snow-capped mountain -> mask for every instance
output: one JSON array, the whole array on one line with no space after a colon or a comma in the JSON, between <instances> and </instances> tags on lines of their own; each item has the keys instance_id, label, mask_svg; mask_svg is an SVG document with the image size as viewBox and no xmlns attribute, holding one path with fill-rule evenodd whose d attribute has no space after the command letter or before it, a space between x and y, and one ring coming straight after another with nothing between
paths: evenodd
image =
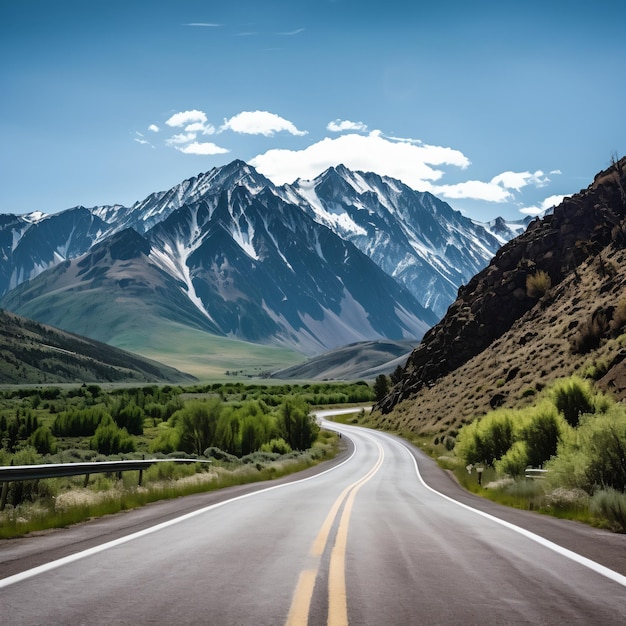
<instances>
[{"instance_id":1,"label":"snow-capped mountain","mask_svg":"<svg viewBox=\"0 0 626 626\"><path fill-rule=\"evenodd\" d=\"M122 328L139 315L144 320L161 318L242 340L283 345L309 355L357 341L386 338L418 340L436 320L434 314L420 306L412 296L357 248L307 216L299 207L289 204L264 188L255 195L249 188L235 184L206 193L201 201L184 204L143 235L127 228L99 243L83 256L62 264L11 291L2 299L2 306L43 322L108 342L123 334ZM69 308L77 314L63 314Z\"/></svg>"},{"instance_id":2,"label":"snow-capped mountain","mask_svg":"<svg viewBox=\"0 0 626 626\"><path fill-rule=\"evenodd\" d=\"M277 187L244 162L237 161L189 179L167 191L154 193L132 206L77 207L54 215L0 216L0 293L6 293L0 306L73 331L103 339L116 333L94 322L96 313L114 325L124 324L124 315L112 316L106 308L115 302L136 302L127 311L143 310L142 299L154 299L151 314L218 334L264 343L277 343L311 354L356 341L384 338L418 340L454 299L458 288L487 263L505 238L516 233L502 222L485 225L476 224L430 194L415 192L397 180L369 173L353 172L342 166L331 168L314 180ZM124 248L138 248L132 262L117 257L121 240ZM60 318L68 305L82 312L64 318L73 320L70 329ZM91 293L99 305L87 306ZM153 278L142 281L141 272Z\"/></svg>"},{"instance_id":3,"label":"snow-capped mountain","mask_svg":"<svg viewBox=\"0 0 626 626\"><path fill-rule=\"evenodd\" d=\"M497 237L484 225L474 222L431 194L413 190L399 181L372 173L354 172L341 165L330 169L311 181L300 180L280 188L279 192L283 198L300 206L317 221L329 227L343 238L352 242L384 270L409 289L422 305L432 309L440 317L456 296L459 286L467 282L486 265L503 243L516 235L511 228L507 233L500 229ZM505 224L501 221L494 224L494 228Z\"/></svg>"}]
</instances>

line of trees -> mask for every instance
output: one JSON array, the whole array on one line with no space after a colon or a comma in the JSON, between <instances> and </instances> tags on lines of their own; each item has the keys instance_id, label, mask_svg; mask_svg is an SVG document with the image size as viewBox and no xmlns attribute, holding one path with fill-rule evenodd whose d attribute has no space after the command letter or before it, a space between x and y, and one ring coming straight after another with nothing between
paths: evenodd
<instances>
[{"instance_id":1,"label":"line of trees","mask_svg":"<svg viewBox=\"0 0 626 626\"><path fill-rule=\"evenodd\" d=\"M227 453L240 457L258 450L286 452L292 450L304 450L310 448L316 440L319 428L308 404L300 398L286 398L275 410L261 401L249 401L236 405L229 405L219 398L212 398L202 401L189 401L166 422L161 425L162 431L150 448L155 452L169 453L179 450L189 453L203 455L208 448L217 448Z\"/></svg>"}]
</instances>

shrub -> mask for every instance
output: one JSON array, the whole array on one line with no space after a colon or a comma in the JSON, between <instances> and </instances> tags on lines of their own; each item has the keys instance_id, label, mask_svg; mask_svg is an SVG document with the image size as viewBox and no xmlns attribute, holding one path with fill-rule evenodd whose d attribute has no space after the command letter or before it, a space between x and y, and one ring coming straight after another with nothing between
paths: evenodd
<instances>
[{"instance_id":1,"label":"shrub","mask_svg":"<svg viewBox=\"0 0 626 626\"><path fill-rule=\"evenodd\" d=\"M499 474L505 474L516 478L523 477L527 466L529 465L528 456L527 445L525 441L517 440L511 447L501 458L494 463L495 468Z\"/></svg>"},{"instance_id":2,"label":"shrub","mask_svg":"<svg viewBox=\"0 0 626 626\"><path fill-rule=\"evenodd\" d=\"M532 409L527 422L522 426L520 435L526 445L527 465L536 466L541 466L556 454L558 443L563 426L563 419L558 412L555 406L548 402L543 402Z\"/></svg>"},{"instance_id":3,"label":"shrub","mask_svg":"<svg viewBox=\"0 0 626 626\"><path fill-rule=\"evenodd\" d=\"M55 439L47 426L41 426L35 430L29 439L29 443L36 449L39 454L55 454L57 450L56 440Z\"/></svg>"},{"instance_id":4,"label":"shrub","mask_svg":"<svg viewBox=\"0 0 626 626\"><path fill-rule=\"evenodd\" d=\"M618 303L613 313L612 319L610 323L610 329L614 335L619 335L626 325L626 299L621 299Z\"/></svg>"},{"instance_id":5,"label":"shrub","mask_svg":"<svg viewBox=\"0 0 626 626\"><path fill-rule=\"evenodd\" d=\"M572 352L580 354L585 354L598 348L603 338L608 335L609 323L608 317L605 311L598 310L583 324L580 327L578 332L571 340L571 348Z\"/></svg>"},{"instance_id":6,"label":"shrub","mask_svg":"<svg viewBox=\"0 0 626 626\"><path fill-rule=\"evenodd\" d=\"M218 398L212 398L206 401L194 401L188 402L170 418L175 425L180 435L180 449L186 452L202 455L203 450L212 445L214 441L217 423L222 409L222 401Z\"/></svg>"},{"instance_id":7,"label":"shrub","mask_svg":"<svg viewBox=\"0 0 626 626\"><path fill-rule=\"evenodd\" d=\"M490 465L496 460L500 459L507 452L514 442L513 411L506 409L501 409L492 412L478 420L463 427L459 433L455 449L457 454L467 463L486 463Z\"/></svg>"},{"instance_id":8,"label":"shrub","mask_svg":"<svg viewBox=\"0 0 626 626\"><path fill-rule=\"evenodd\" d=\"M278 415L278 429L281 436L293 450L305 450L311 447L316 439L320 429L314 417L310 412L310 406L303 401L298 397L285 399L279 408Z\"/></svg>"},{"instance_id":9,"label":"shrub","mask_svg":"<svg viewBox=\"0 0 626 626\"><path fill-rule=\"evenodd\" d=\"M136 451L134 441L128 433L126 429L120 429L114 422L112 418L109 416L102 420L90 442L90 447L102 454L107 455Z\"/></svg>"},{"instance_id":10,"label":"shrub","mask_svg":"<svg viewBox=\"0 0 626 626\"><path fill-rule=\"evenodd\" d=\"M263 444L260 449L261 452L268 452L282 454L289 454L292 450L285 440L281 438L271 439L269 442Z\"/></svg>"},{"instance_id":11,"label":"shrub","mask_svg":"<svg viewBox=\"0 0 626 626\"><path fill-rule=\"evenodd\" d=\"M595 393L590 382L575 376L556 382L550 392L552 400L559 411L564 417L568 424L574 427L577 427L581 414L594 413L594 401Z\"/></svg>"},{"instance_id":12,"label":"shrub","mask_svg":"<svg viewBox=\"0 0 626 626\"><path fill-rule=\"evenodd\" d=\"M605 518L615 530L622 531L626 531L626 494L611 488L607 488L596 492L591 498L589 506L591 512L598 517Z\"/></svg>"},{"instance_id":13,"label":"shrub","mask_svg":"<svg viewBox=\"0 0 626 626\"><path fill-rule=\"evenodd\" d=\"M544 270L539 270L533 274L528 276L526 280L526 291L528 296L532 298L540 298L546 294L551 287L551 278Z\"/></svg>"}]
</instances>

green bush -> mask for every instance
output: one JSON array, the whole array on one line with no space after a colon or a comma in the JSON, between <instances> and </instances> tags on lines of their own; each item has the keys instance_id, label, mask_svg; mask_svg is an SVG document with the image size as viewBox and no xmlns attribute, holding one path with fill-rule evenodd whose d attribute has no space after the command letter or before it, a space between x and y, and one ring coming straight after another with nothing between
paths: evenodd
<instances>
[{"instance_id":1,"label":"green bush","mask_svg":"<svg viewBox=\"0 0 626 626\"><path fill-rule=\"evenodd\" d=\"M135 451L135 444L133 439L128 433L126 429L120 429L109 415L102 420L90 442L90 447L101 454L108 455L131 452Z\"/></svg>"},{"instance_id":2,"label":"green bush","mask_svg":"<svg viewBox=\"0 0 626 626\"><path fill-rule=\"evenodd\" d=\"M89 407L82 409L69 409L58 414L54 421L52 431L57 436L66 436L70 437L85 436L92 436L100 423L105 417L111 417L109 413L102 407Z\"/></svg>"},{"instance_id":3,"label":"green bush","mask_svg":"<svg viewBox=\"0 0 626 626\"><path fill-rule=\"evenodd\" d=\"M549 481L559 486L565 486L582 489L590 495L601 489L612 488L622 492L626 491L626 409L621 405L614 405L608 412L595 415L586 415L581 418L578 428L567 429L562 435L557 454L546 466L550 471L547 477Z\"/></svg>"},{"instance_id":4,"label":"green bush","mask_svg":"<svg viewBox=\"0 0 626 626\"><path fill-rule=\"evenodd\" d=\"M498 460L494 464L496 470L499 474L503 474L518 478L523 477L527 466L529 466L527 445L525 441L520 440L515 442L503 456Z\"/></svg>"},{"instance_id":5,"label":"green bush","mask_svg":"<svg viewBox=\"0 0 626 626\"><path fill-rule=\"evenodd\" d=\"M527 465L535 467L541 466L556 454L561 432L564 427L563 417L558 412L555 406L549 402L543 402L525 414L529 415L521 427L520 437L526 443Z\"/></svg>"},{"instance_id":6,"label":"green bush","mask_svg":"<svg viewBox=\"0 0 626 626\"><path fill-rule=\"evenodd\" d=\"M574 376L557 382L556 382L551 389L550 397L559 411L564 417L568 424L574 427L577 426L581 415L588 413L593 413L595 409L595 392L590 382Z\"/></svg>"},{"instance_id":7,"label":"green bush","mask_svg":"<svg viewBox=\"0 0 626 626\"><path fill-rule=\"evenodd\" d=\"M293 450L305 450L311 447L316 439L320 429L313 415L311 414L309 405L299 398L288 398L280 405L278 413L278 429L281 436Z\"/></svg>"},{"instance_id":8,"label":"green bush","mask_svg":"<svg viewBox=\"0 0 626 626\"><path fill-rule=\"evenodd\" d=\"M260 451L264 452L268 452L280 454L289 454L292 450L285 440L281 438L276 438L278 439L273 439L268 442L263 444L260 448Z\"/></svg>"},{"instance_id":9,"label":"green bush","mask_svg":"<svg viewBox=\"0 0 626 626\"><path fill-rule=\"evenodd\" d=\"M591 512L596 516L607 520L612 528L622 532L626 531L626 494L611 488L607 488L596 492L591 498L589 507Z\"/></svg>"},{"instance_id":10,"label":"green bush","mask_svg":"<svg viewBox=\"0 0 626 626\"><path fill-rule=\"evenodd\" d=\"M507 409L500 409L490 413L479 419L463 427L458 434L455 448L456 454L462 458L467 463L484 463L491 465L508 452L514 442L514 417L517 412Z\"/></svg>"},{"instance_id":11,"label":"green bush","mask_svg":"<svg viewBox=\"0 0 626 626\"><path fill-rule=\"evenodd\" d=\"M47 426L40 426L31 436L28 441L36 449L39 454L55 454L57 450L57 445L55 439Z\"/></svg>"}]
</instances>

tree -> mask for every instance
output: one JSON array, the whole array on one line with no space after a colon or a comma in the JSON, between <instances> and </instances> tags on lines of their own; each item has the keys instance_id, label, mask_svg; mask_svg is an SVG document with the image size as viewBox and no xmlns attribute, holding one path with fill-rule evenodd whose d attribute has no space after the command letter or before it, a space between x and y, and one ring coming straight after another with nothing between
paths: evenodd
<instances>
[{"instance_id":1,"label":"tree","mask_svg":"<svg viewBox=\"0 0 626 626\"><path fill-rule=\"evenodd\" d=\"M213 445L217 425L222 408L222 401L217 397L204 402L196 401L186 403L182 409L173 415L172 419L180 433L180 446L183 451L194 454L202 455L205 449Z\"/></svg>"},{"instance_id":2,"label":"tree","mask_svg":"<svg viewBox=\"0 0 626 626\"><path fill-rule=\"evenodd\" d=\"M395 385L401 381L403 377L404 373L404 369L402 366L398 365L394 371L390 376L391 382L394 386Z\"/></svg>"},{"instance_id":3,"label":"tree","mask_svg":"<svg viewBox=\"0 0 626 626\"><path fill-rule=\"evenodd\" d=\"M375 398L377 402L382 401L389 391L390 386L389 379L385 374L381 374L375 378L374 388Z\"/></svg>"},{"instance_id":4,"label":"tree","mask_svg":"<svg viewBox=\"0 0 626 626\"><path fill-rule=\"evenodd\" d=\"M47 426L39 426L29 438L29 443L36 449L39 454L55 454L57 450L56 439L52 436L51 432Z\"/></svg>"},{"instance_id":5,"label":"tree","mask_svg":"<svg viewBox=\"0 0 626 626\"><path fill-rule=\"evenodd\" d=\"M300 398L287 397L279 407L278 418L278 425L279 431L282 437L293 450L305 450L311 447L316 439L320 429L315 419L314 415L311 414L309 405Z\"/></svg>"}]
</instances>

